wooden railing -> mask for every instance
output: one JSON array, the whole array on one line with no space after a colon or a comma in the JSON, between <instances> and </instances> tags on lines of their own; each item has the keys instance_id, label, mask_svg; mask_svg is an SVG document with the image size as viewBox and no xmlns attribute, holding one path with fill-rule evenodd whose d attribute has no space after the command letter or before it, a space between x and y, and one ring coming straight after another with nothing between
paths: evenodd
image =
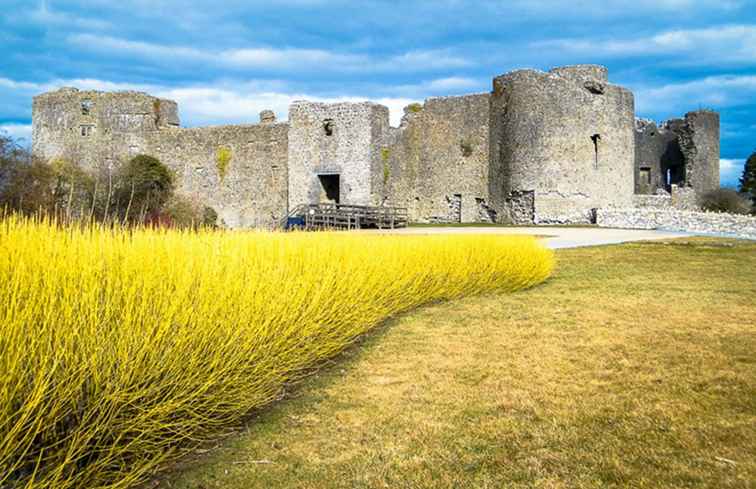
<instances>
[{"instance_id":1,"label":"wooden railing","mask_svg":"<svg viewBox=\"0 0 756 489\"><path fill-rule=\"evenodd\" d=\"M305 204L296 207L290 212L282 223L284 228L301 228L309 230L338 228L343 229L378 228L377 229L406 227L408 222L407 208L351 205L341 204Z\"/></svg>"}]
</instances>

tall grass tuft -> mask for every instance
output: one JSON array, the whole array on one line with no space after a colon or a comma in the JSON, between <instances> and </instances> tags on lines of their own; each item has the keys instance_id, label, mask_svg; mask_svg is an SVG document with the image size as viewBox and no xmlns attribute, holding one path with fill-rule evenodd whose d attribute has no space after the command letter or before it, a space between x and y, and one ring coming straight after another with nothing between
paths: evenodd
<instances>
[{"instance_id":1,"label":"tall grass tuft","mask_svg":"<svg viewBox=\"0 0 756 489\"><path fill-rule=\"evenodd\" d=\"M531 238L484 236L372 236L343 233L293 234L60 227L53 223L11 217L0 222L0 487L47 488L120 488L134 485L188 446L212 438L220 429L279 396L284 384L338 351L385 318L426 302L497 290L511 291L535 285L550 276L554 257Z\"/></svg>"}]
</instances>

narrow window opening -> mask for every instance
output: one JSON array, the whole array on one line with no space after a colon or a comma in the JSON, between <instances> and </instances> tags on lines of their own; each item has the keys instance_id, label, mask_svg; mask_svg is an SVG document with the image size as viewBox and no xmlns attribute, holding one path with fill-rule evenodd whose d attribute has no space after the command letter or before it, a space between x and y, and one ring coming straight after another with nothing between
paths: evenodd
<instances>
[{"instance_id":1,"label":"narrow window opening","mask_svg":"<svg viewBox=\"0 0 756 489\"><path fill-rule=\"evenodd\" d=\"M334 123L332 119L325 119L323 122L323 128L326 136L331 136L333 135L334 127Z\"/></svg>"},{"instance_id":2,"label":"narrow window opening","mask_svg":"<svg viewBox=\"0 0 756 489\"><path fill-rule=\"evenodd\" d=\"M82 115L90 115L92 110L93 104L92 100L86 99L81 102L81 111Z\"/></svg>"},{"instance_id":3,"label":"narrow window opening","mask_svg":"<svg viewBox=\"0 0 756 489\"><path fill-rule=\"evenodd\" d=\"M89 125L81 125L80 128L80 132L81 136L85 137L89 137L92 134L93 130L93 126Z\"/></svg>"},{"instance_id":4,"label":"narrow window opening","mask_svg":"<svg viewBox=\"0 0 756 489\"><path fill-rule=\"evenodd\" d=\"M594 165L597 170L598 168L598 143L601 139L601 138L600 134L595 134L590 137L592 141L594 146L595 160Z\"/></svg>"},{"instance_id":5,"label":"narrow window opening","mask_svg":"<svg viewBox=\"0 0 756 489\"><path fill-rule=\"evenodd\" d=\"M640 170L640 183L646 185L650 185L651 181L651 168L649 167L641 167Z\"/></svg>"}]
</instances>

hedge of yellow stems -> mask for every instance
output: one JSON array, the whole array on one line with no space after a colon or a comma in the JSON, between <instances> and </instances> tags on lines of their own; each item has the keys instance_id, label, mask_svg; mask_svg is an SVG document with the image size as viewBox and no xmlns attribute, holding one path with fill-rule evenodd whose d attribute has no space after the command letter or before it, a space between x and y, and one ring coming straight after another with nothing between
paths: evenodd
<instances>
[{"instance_id":1,"label":"hedge of yellow stems","mask_svg":"<svg viewBox=\"0 0 756 489\"><path fill-rule=\"evenodd\" d=\"M137 484L164 463L279 396L285 383L297 378L388 317L427 302L493 291L514 291L543 282L553 270L553 255L532 238L485 236L394 236L347 233L283 233L113 229L101 227L64 227L45 221L10 217L0 221L0 487L47 488L122 488Z\"/></svg>"}]
</instances>

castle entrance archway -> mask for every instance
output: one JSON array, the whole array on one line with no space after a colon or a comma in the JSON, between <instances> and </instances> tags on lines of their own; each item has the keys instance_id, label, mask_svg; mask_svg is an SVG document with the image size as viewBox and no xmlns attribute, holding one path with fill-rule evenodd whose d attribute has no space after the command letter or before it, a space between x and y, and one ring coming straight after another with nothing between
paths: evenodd
<instances>
[{"instance_id":1,"label":"castle entrance archway","mask_svg":"<svg viewBox=\"0 0 756 489\"><path fill-rule=\"evenodd\" d=\"M319 174L318 178L321 186L319 199L319 203L326 204L336 204L340 203L340 174Z\"/></svg>"}]
</instances>

